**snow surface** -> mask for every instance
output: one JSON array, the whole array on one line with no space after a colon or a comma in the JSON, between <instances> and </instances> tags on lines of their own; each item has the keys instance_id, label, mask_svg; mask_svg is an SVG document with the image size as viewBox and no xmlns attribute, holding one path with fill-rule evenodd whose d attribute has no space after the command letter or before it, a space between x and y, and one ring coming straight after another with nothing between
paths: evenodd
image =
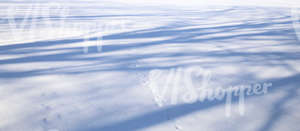
<instances>
[{"instance_id":1,"label":"snow surface","mask_svg":"<svg viewBox=\"0 0 300 131\"><path fill-rule=\"evenodd\" d=\"M222 130L229 131L300 131L299 120L300 100L300 43L297 36L297 21L293 15L297 16L298 12L291 13L291 6L298 7L299 1L290 0L244 1L187 1L180 0L172 1L139 1L135 0L125 1L51 1L59 2L58 7L66 7L64 11L58 10L46 15L44 11L50 1L6 1L0 2L0 131L132 131L136 130L151 131L218 131ZM207 71L211 72L211 81L207 86L212 89L218 86L226 87L268 82L273 84L266 94L249 96L245 98L245 111L243 116L240 112L239 99L233 98L230 117L226 116L226 105L225 100L217 101L197 101L189 103L180 101L173 103L169 98L173 94L166 94L167 98L161 99L160 92L166 83L171 87L175 86L183 88L182 80L189 76L196 86L201 86L199 75L184 76L190 69ZM180 96L185 92L181 90L176 96ZM28 23L24 18L30 18ZM61 28L61 21L65 22Z\"/></svg>"}]
</instances>

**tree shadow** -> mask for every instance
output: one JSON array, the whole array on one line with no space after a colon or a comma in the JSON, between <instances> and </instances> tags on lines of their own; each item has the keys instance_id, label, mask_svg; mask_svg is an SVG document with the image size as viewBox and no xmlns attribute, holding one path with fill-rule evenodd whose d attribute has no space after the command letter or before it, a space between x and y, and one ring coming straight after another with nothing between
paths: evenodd
<instances>
[{"instance_id":1,"label":"tree shadow","mask_svg":"<svg viewBox=\"0 0 300 131\"><path fill-rule=\"evenodd\" d=\"M84 42L84 38L71 38L60 40L52 40L24 43L0 46L0 55L19 55L15 58L0 58L0 65L14 65L28 63L32 64L46 62L50 63L61 62L90 62L83 65L77 65L39 69L35 69L27 71L22 71L1 70L0 79L10 79L23 78L53 74L69 74L69 75L95 72L114 71L149 71L153 69L167 69L184 66L197 65L219 66L223 64L237 63L249 65L262 65L266 67L279 66L293 72L297 71L284 61L295 61L300 59L300 52L282 52L278 51L260 52L249 52L243 50L255 49L285 45L291 45L295 44L296 36L293 29L289 28L282 28L270 29L270 27L291 25L292 23L289 16L271 18L265 22L261 20L251 21L245 21L238 24L204 27L195 26L195 24L179 22L158 27L131 31L107 35L103 37L103 41L124 40L131 39L129 40L152 38L156 38L167 37L162 40L146 40L142 42L133 42L126 44L119 44L103 45L101 53L97 52L97 46L90 46L88 55L83 53L83 48L79 47L54 47L60 45L67 46L73 44ZM212 102L198 102L190 104L182 104L169 107L114 123L98 127L91 128L87 130L101 130L105 131L114 130L138 130L153 126L179 118L197 111L206 110L224 103L224 101L214 101ZM268 81L272 81L276 87L272 88L271 92L282 88L290 84L291 88L287 89L287 95L275 103L273 109L274 109L269 118L260 130L270 130L274 125L284 114L284 109L281 108L283 104L297 95L296 92L300 79L299 75L295 75L290 77ZM191 52L182 50L173 52L154 52L136 55L125 55L121 53L106 55L101 54L118 52L130 50L153 50L149 47L174 45L187 46L199 46L212 44L217 43L215 46L222 50L204 51L195 51ZM210 58L216 60L211 62L183 63L163 66L151 65L136 67L129 66L132 63L151 58L183 58L186 57L197 59ZM265 40L267 39L280 41L281 45L254 45L250 47L241 47L233 49L229 49L224 47L232 41L240 41L247 40L256 41ZM119 17L117 16L75 16L74 19L79 19L83 18L92 19L102 17ZM223 14L232 11L233 9L218 11L218 13ZM170 114L171 118L167 120L161 115ZM98 37L91 37L88 41L97 41ZM251 32L235 33L243 30ZM106 64L113 64L113 66L101 66ZM237 102L238 98L233 98L233 102ZM82 127L76 130L81 130L86 127ZM50 53L55 51L59 51L59 53ZM37 52L40 54L32 54Z\"/></svg>"},{"instance_id":2,"label":"tree shadow","mask_svg":"<svg viewBox=\"0 0 300 131\"><path fill-rule=\"evenodd\" d=\"M124 130L128 131L139 130L174 120L189 114L200 111L207 110L216 106L226 104L224 99L220 101L215 100L213 101L199 101L192 103L169 106L158 110L133 117L129 119L109 124L103 126L97 127L87 128L91 131L119 131ZM280 117L284 115L284 111L281 106L289 100L293 98L297 95L296 92L299 88L297 87L300 83L300 73L292 76L283 78L264 80L270 82L275 86L268 90L272 93L278 91L282 91L282 88L289 88L283 90L287 90L288 94L282 98L273 105L273 110L268 120L263 125L259 131L267 131L271 129L278 120L280 120ZM238 102L239 98L235 96L231 99L233 104ZM75 129L76 130L80 130L87 129L86 127L81 128ZM167 113L169 118L164 117ZM247 96L249 98L256 96Z\"/></svg>"}]
</instances>

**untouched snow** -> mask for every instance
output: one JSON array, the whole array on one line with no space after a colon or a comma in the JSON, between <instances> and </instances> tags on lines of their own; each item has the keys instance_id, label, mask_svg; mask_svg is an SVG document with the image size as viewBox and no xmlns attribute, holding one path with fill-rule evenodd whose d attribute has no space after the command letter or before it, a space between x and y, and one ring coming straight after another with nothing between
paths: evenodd
<instances>
[{"instance_id":1,"label":"untouched snow","mask_svg":"<svg viewBox=\"0 0 300 131\"><path fill-rule=\"evenodd\" d=\"M132 131L136 130L151 131L217 131L221 130L232 131L281 131L285 130L292 131L300 130L299 124L300 96L300 43L297 35L300 29L299 23L300 10L296 9L300 1L260 1L256 3L247 1L238 3L233 0L226 2L189 1L156 1L144 2L132 0L127 2L115 1L93 1L85 2L77 0L73 2L53 3L51 13L47 12L50 3L38 2L4 1L0 3L0 123L0 131ZM233 97L231 103L226 99L186 101L192 86L213 89L220 87L227 89L238 85L270 84L268 88L263 94L244 95L245 97ZM167 93L162 93L165 88ZM201 2L206 3L204 7ZM245 99L244 103L240 99Z\"/></svg>"}]
</instances>

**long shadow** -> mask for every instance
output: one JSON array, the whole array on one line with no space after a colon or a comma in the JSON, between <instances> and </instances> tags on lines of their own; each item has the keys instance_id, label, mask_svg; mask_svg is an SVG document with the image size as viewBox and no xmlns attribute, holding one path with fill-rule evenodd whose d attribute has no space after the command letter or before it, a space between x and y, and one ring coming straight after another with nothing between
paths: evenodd
<instances>
[{"instance_id":1,"label":"long shadow","mask_svg":"<svg viewBox=\"0 0 300 131\"><path fill-rule=\"evenodd\" d=\"M183 116L190 114L194 112L206 110L211 108L215 106L224 104L225 102L224 100L220 101L209 101L197 102L190 104L185 104L177 105L169 107L152 112L148 113L125 120L99 127L88 128L87 130L94 131L130 131L139 130L174 120ZM271 115L271 116L264 126L262 127L261 131L267 131L273 126L275 122L279 120L284 113L282 109L281 105L288 101L290 99L296 96L296 91L299 87L298 86L300 83L300 73L292 76L283 78L266 80L265 81L271 82L274 86L270 88L269 93L272 93L279 90L282 91L283 88L289 88L287 91L290 93L285 97L280 100L275 104L273 109L275 110ZM233 97L231 102L235 103L239 101L238 97ZM256 96L248 96L248 98L254 97ZM75 130L82 130L79 126L79 128ZM168 114L168 118L165 117L166 114ZM86 130L86 127L83 128Z\"/></svg>"},{"instance_id":2,"label":"long shadow","mask_svg":"<svg viewBox=\"0 0 300 131\"><path fill-rule=\"evenodd\" d=\"M148 71L152 69L167 69L179 66L185 66L188 64L179 64L172 66L165 66L159 67L155 66L141 67L130 67L125 64L132 62L149 58L180 57L189 56L200 59L205 57L208 58L219 58L221 61L216 61L196 64L210 64L219 65L229 61L222 60L228 58L235 58L242 57L242 59L236 59L228 62L244 63L257 65L258 62L266 66L274 66L267 61L273 61L280 62L286 60L299 60L300 56L300 52L291 52L287 53L279 52L240 52L227 50L221 51L184 52L172 52L174 53L163 52L146 54L135 56L123 56L122 54L105 56L97 56L81 57L83 54L81 48L69 48L43 49L34 49L37 48L50 47L62 44L67 45L85 41L80 38L73 39L55 40L34 42L0 46L0 55L18 54L19 55L23 53L30 54L33 52L40 52L44 55L25 56L14 58L0 59L0 65L5 65L25 63L46 62L79 62L77 61L95 62L94 68L83 70L77 69L78 66L69 66L61 68L35 69L28 71L11 71L1 70L0 78L4 79L26 77L44 75L53 73L72 74L107 71L128 71L137 70ZM104 40L138 39L147 38L151 38L168 37L168 39L154 41L130 43L126 45L119 44L103 46L103 53L108 53L133 49L145 49L152 46L159 45L181 44L182 45L195 44L195 46L200 46L205 42L247 39L257 40L254 36L272 37L285 36L289 38L279 39L283 44L287 44L290 39L295 39L296 37L292 29L266 30L262 32L256 33L233 34L224 36L209 36L225 33L229 34L244 29L260 30L277 25L285 25L293 23L286 17L279 17L272 20L286 20L279 22L265 22L257 23L253 22L230 25L217 26L198 28L200 27L192 28L194 24L181 24L167 25L148 29L138 30L109 35L103 37ZM177 105L131 118L126 120L99 127L91 128L87 130L101 130L106 131L127 130L129 131L142 129L173 120L194 112L209 109L218 105L222 105L225 101L214 101L210 102L199 102L188 104ZM284 110L280 107L289 100L295 97L295 93L300 80L300 75L295 75L287 78L272 80L274 87L271 91L275 91L284 86L292 86L288 91L287 96L278 101L274 106L274 110L269 119L260 130L270 130L274 125L284 114ZM114 67L98 67L100 65L109 63L116 64ZM294 71L287 63L280 66L288 69ZM104 16L90 16L84 17L76 16L79 18L95 18ZM49 54L45 54L54 51L67 51L62 53ZM168 113L171 117L168 119L160 117ZM97 40L96 36L88 39L92 41ZM238 98L233 98L233 102L237 102ZM92 65L82 65L81 67L88 67ZM89 48L96 50L95 45ZM67 71L63 71L70 68L75 70ZM181 27L189 27L189 29L181 29ZM263 46L258 46L254 48L259 48ZM262 58L258 60L255 58ZM232 11L231 9L226 11ZM221 11L220 13L225 13Z\"/></svg>"},{"instance_id":3,"label":"long shadow","mask_svg":"<svg viewBox=\"0 0 300 131\"><path fill-rule=\"evenodd\" d=\"M294 30L284 30L275 32L273 31L266 31L261 33L243 34L239 35L223 36L204 38L199 38L195 39L194 37L222 33L230 31L231 26L229 29L223 29L218 32L202 32L201 33L202 29L177 30L167 31L160 31L148 32L138 35L138 32L136 35L137 38L141 37L145 38L152 35L154 37L160 37L163 35L155 35L161 33L168 36L172 36L172 38L165 40L156 41L140 43L134 43L123 45L105 45L103 48L103 52L109 52L122 50L142 48L155 45L182 43L182 44L189 43L189 44L194 43L199 44L208 41L217 41L229 39L229 40L239 38L245 37L260 36L278 36L283 34L287 34L287 35L291 34ZM33 62L44 61L77 60L84 60L82 59L73 59L76 54L78 55L83 52L78 51L74 51L65 53L50 55L44 55L29 57L23 57L12 59L0 60L0 64L10 64L24 62ZM48 41L41 42L37 42L22 44L10 45L4 46L0 46L0 50L2 50L1 54L5 54L11 49L15 50L23 48L27 48L40 47L47 46L45 47L53 46L59 44L70 44L84 41L84 39L72 39L68 40ZM111 36L104 36L104 39L110 40L111 39L116 39L131 38L135 35L119 35L120 38L115 37ZM272 24L286 24L292 22L288 21L290 22L274 23ZM98 39L94 37L89 39L91 42ZM257 25L251 25L252 28L257 28ZM267 27L271 25L264 24ZM240 27L248 26L247 24ZM238 28L234 30L242 29ZM87 60L91 60L88 57ZM185 33L186 35L182 35ZM211 27L214 28L216 27ZM26 51L29 52L31 51Z\"/></svg>"}]
</instances>

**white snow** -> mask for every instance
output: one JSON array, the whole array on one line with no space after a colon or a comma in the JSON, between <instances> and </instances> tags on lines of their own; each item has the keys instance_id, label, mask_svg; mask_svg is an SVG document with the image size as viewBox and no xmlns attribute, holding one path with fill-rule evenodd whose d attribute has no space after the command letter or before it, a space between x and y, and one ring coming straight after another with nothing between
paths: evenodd
<instances>
[{"instance_id":1,"label":"white snow","mask_svg":"<svg viewBox=\"0 0 300 131\"><path fill-rule=\"evenodd\" d=\"M131 131L135 130L152 131L201 131L217 131L221 130L232 131L238 130L249 131L280 131L284 130L295 131L299 130L300 88L300 53L299 30L300 2L296 0L247 0L243 1L231 0L192 0L188 1L180 0L162 0L143 1L137 0L121 1L117 0L109 1L84 0L68 1L30 1L6 0L0 3L0 131L72 131L76 130L85 131ZM265 94L259 94L245 95L244 107L241 107L241 97L232 96L232 102L229 106L225 98L218 100L208 100L184 101L195 95L200 98L194 88L214 89L247 86L262 85L266 83L273 84Z\"/></svg>"}]
</instances>

